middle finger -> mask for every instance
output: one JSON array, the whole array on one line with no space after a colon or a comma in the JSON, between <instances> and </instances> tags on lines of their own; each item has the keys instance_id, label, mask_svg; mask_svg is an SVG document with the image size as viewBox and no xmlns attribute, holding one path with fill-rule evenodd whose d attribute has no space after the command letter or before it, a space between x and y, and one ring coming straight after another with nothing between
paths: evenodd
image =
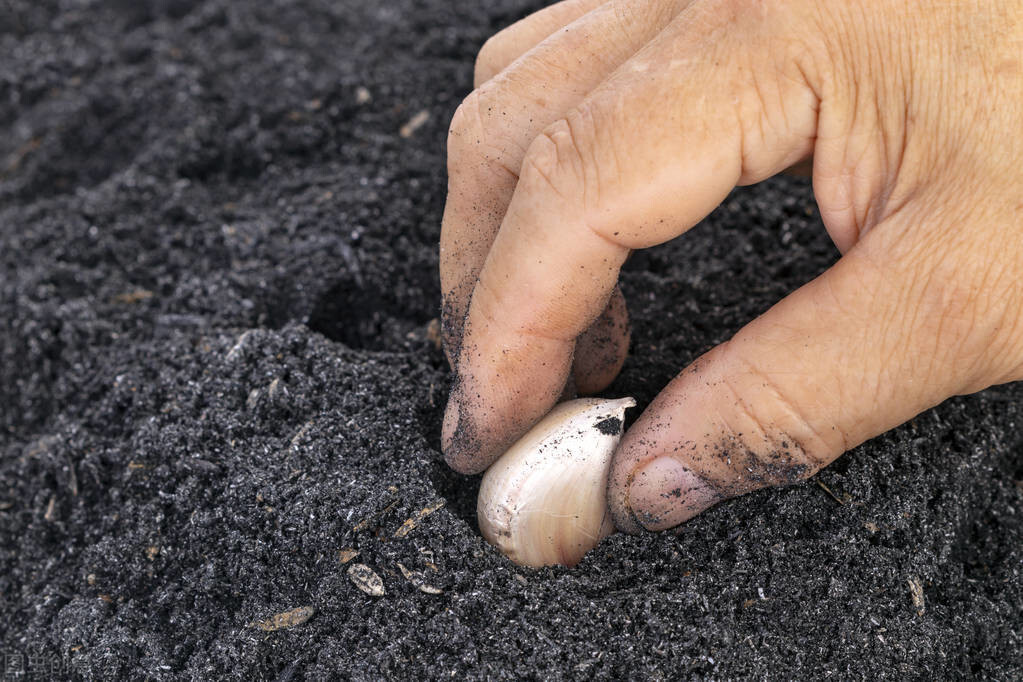
<instances>
[{"instance_id":1,"label":"middle finger","mask_svg":"<svg viewBox=\"0 0 1023 682\"><path fill-rule=\"evenodd\" d=\"M563 116L631 56L664 29L691 0L612 0L553 34L470 95L458 108L451 124L448 141L448 193L441 230L440 270L445 349L451 359L456 358L464 317L477 278L516 187L520 166L530 143L546 127Z\"/></svg>"}]
</instances>

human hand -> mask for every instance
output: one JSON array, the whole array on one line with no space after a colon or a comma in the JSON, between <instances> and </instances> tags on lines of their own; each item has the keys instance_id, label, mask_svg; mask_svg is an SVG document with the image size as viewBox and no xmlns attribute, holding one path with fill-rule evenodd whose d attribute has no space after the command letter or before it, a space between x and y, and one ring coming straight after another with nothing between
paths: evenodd
<instances>
[{"instance_id":1,"label":"human hand","mask_svg":"<svg viewBox=\"0 0 1023 682\"><path fill-rule=\"evenodd\" d=\"M499 33L484 46L477 64L476 89L457 110L449 136L449 191L440 242L445 348L457 374L444 421L442 444L448 464L462 472L480 472L556 403L570 379L586 393L603 389L620 369L627 343L624 303L615 282L629 250L660 244L686 231L716 207L734 186L754 183L812 157L814 190L828 233L843 255L831 269L796 291L680 373L658 396L624 437L611 468L609 498L616 526L630 532L671 528L721 500L762 487L804 480L847 450L954 396L1023 377L1023 0L981 2L678 0L564 0Z\"/></svg>"}]
</instances>

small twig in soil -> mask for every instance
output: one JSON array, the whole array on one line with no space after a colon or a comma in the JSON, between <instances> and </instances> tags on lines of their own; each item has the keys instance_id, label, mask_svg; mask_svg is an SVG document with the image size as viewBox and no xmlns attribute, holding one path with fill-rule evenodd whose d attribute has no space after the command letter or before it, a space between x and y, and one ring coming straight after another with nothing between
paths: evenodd
<instances>
[{"instance_id":1,"label":"small twig in soil","mask_svg":"<svg viewBox=\"0 0 1023 682\"><path fill-rule=\"evenodd\" d=\"M925 612L925 601L922 583L919 578L912 577L907 580L909 588L912 603L916 611L918 616L923 616Z\"/></svg>"},{"instance_id":2,"label":"small twig in soil","mask_svg":"<svg viewBox=\"0 0 1023 682\"><path fill-rule=\"evenodd\" d=\"M412 137L416 131L428 122L430 118L430 111L425 109L418 112L405 124L399 129L399 135L403 138L407 139Z\"/></svg>"},{"instance_id":3,"label":"small twig in soil","mask_svg":"<svg viewBox=\"0 0 1023 682\"><path fill-rule=\"evenodd\" d=\"M403 522L402 526L400 526L394 534L394 538L401 538L407 536L424 519L429 515L443 507L446 503L446 500L442 499L418 511L410 518Z\"/></svg>"},{"instance_id":4,"label":"small twig in soil","mask_svg":"<svg viewBox=\"0 0 1023 682\"><path fill-rule=\"evenodd\" d=\"M317 612L313 606L303 606L285 612L279 613L266 620L248 623L246 627L254 627L267 632L271 632L296 626L306 622Z\"/></svg>"},{"instance_id":5,"label":"small twig in soil","mask_svg":"<svg viewBox=\"0 0 1023 682\"><path fill-rule=\"evenodd\" d=\"M846 503L834 494L824 483L819 480L816 480L817 485L818 485L831 497L840 505L844 505Z\"/></svg>"},{"instance_id":6,"label":"small twig in soil","mask_svg":"<svg viewBox=\"0 0 1023 682\"><path fill-rule=\"evenodd\" d=\"M56 517L55 509L56 501L56 496L51 496L48 503L46 510L44 514L44 519L49 522L53 522Z\"/></svg>"},{"instance_id":7,"label":"small twig in soil","mask_svg":"<svg viewBox=\"0 0 1023 682\"><path fill-rule=\"evenodd\" d=\"M394 501L378 512L373 513L358 523L352 528L353 532L359 532L368 528L373 521L377 518L384 515L393 509L397 505L397 501Z\"/></svg>"}]
</instances>

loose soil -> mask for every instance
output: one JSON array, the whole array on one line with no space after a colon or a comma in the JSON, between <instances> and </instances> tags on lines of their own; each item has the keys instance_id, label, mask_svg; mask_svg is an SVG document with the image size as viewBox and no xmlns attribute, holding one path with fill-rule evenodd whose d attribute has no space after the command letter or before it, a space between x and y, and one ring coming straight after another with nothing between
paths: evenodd
<instances>
[{"instance_id":1,"label":"loose soil","mask_svg":"<svg viewBox=\"0 0 1023 682\"><path fill-rule=\"evenodd\" d=\"M47 669L53 679L631 679L835 677L861 679L1023 676L1023 386L1009 386L951 400L853 451L808 483L751 494L704 513L676 535L612 536L573 570L514 567L481 540L474 521L476 480L452 473L438 454L440 421L450 379L431 321L439 316L437 245L445 188L445 135L452 111L471 87L473 55L489 35L540 5L522 0L479 3L184 0L8 0L0 5L0 635L5 671ZM836 260L805 181L777 179L735 192L703 224L675 242L634 255L621 279L634 324L632 354L608 396L634 395L643 408L679 369Z\"/></svg>"}]
</instances>

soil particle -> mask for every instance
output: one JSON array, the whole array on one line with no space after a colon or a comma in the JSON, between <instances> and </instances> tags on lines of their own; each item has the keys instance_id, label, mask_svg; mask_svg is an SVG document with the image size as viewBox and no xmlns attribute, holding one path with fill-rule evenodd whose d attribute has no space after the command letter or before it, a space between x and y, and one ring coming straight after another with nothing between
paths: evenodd
<instances>
[{"instance_id":1,"label":"soil particle","mask_svg":"<svg viewBox=\"0 0 1023 682\"><path fill-rule=\"evenodd\" d=\"M622 420L617 417L609 417L598 422L593 426L601 433L610 436L616 436L622 431Z\"/></svg>"}]
</instances>

